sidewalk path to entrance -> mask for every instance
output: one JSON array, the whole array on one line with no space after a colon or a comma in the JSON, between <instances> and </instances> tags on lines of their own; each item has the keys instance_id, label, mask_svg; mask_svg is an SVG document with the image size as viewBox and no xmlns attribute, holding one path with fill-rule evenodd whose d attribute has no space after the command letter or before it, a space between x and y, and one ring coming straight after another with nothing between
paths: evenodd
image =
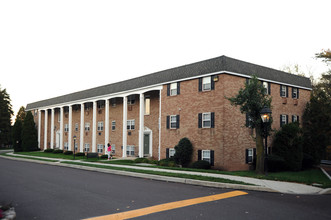
<instances>
[{"instance_id":1,"label":"sidewalk path to entrance","mask_svg":"<svg viewBox=\"0 0 331 220\"><path fill-rule=\"evenodd\" d=\"M69 167L101 172L111 173L115 174L132 176L137 177L147 178L166 181L173 182L179 182L189 184L225 188L241 189L273 192L277 192L289 194L331 194L331 188L327 189L323 189L318 187L311 186L303 184L286 182L267 180L229 175L221 174L207 173L187 171L173 170L159 168L135 166L112 164L101 163L100 165L112 167L117 167L133 169L138 170L143 170L163 172L172 173L178 173L192 175L196 175L226 179L244 182L244 183L253 184L254 186L247 185L233 184L222 183L180 178L155 175L139 173L134 173L127 171L123 171L90 167L85 166L61 163L61 162L66 161L74 162L71 160L60 159L54 158L49 158L49 159L59 161L58 163L44 161L24 159L27 157L43 159L47 159L48 158L42 157L31 156L23 155L19 155L11 153L7 153L10 155L16 157L8 157L2 156L0 157L11 159L16 159L39 163ZM82 161L74 161L79 163L88 164L95 164L97 163ZM19 156L26 157L24 158L19 158Z\"/></svg>"}]
</instances>

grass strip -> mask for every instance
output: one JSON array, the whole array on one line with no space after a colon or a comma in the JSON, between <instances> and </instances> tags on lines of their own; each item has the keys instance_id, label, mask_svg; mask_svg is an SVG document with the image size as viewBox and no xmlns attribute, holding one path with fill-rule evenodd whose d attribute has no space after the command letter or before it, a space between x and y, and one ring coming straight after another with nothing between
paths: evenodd
<instances>
[{"instance_id":1,"label":"grass strip","mask_svg":"<svg viewBox=\"0 0 331 220\"><path fill-rule=\"evenodd\" d=\"M64 161L60 163L78 165L92 167L107 169L125 171L139 173L157 175L162 176L175 177L188 179L192 179L206 181L216 182L234 184L249 185L253 185L254 184L243 183L245 182L231 180L227 179L211 177L207 177L198 175L193 175L185 174L173 173L154 171L140 170L127 168L119 167L112 167L103 165L93 164L88 164L76 162Z\"/></svg>"},{"instance_id":2,"label":"grass strip","mask_svg":"<svg viewBox=\"0 0 331 220\"><path fill-rule=\"evenodd\" d=\"M37 158L29 157L21 156L17 156L5 154L0 154L3 156L17 158L29 159L34 160L49 162L58 162L58 160L53 160L47 159Z\"/></svg>"}]
</instances>

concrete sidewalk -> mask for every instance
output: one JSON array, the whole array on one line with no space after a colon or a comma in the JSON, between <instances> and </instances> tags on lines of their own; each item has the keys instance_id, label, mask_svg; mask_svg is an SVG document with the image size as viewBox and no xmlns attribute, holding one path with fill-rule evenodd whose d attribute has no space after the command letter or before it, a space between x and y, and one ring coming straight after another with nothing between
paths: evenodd
<instances>
[{"instance_id":1,"label":"concrete sidewalk","mask_svg":"<svg viewBox=\"0 0 331 220\"><path fill-rule=\"evenodd\" d=\"M143 170L164 172L171 173L178 173L192 175L196 175L226 179L238 181L255 185L255 186L212 182L195 180L171 177L160 176L156 175L134 173L127 171L122 171L107 169L98 168L60 163L64 161L69 161L74 162L71 160L60 159L54 158L49 158L49 159L58 161L58 163L33 160L27 160L32 162L36 162L46 164L63 166L82 169L116 174L160 180L174 182L179 182L189 184L208 186L224 188L228 188L241 189L262 191L273 192L277 192L289 194L331 194L331 189L324 189L317 187L307 185L303 184L286 182L267 180L245 177L236 176L221 174L207 173L187 171L173 170L151 167L133 166L102 163L99 163L104 166L115 167L128 168L138 170ZM15 153L15 158L9 157L4 157L10 159L15 159L26 160L26 159L18 158L19 156L43 159L48 159L44 157L27 156L25 155L16 155ZM77 160L76 162L87 164L92 164L92 162L81 161ZM14 155L13 153L7 153L10 155Z\"/></svg>"}]
</instances>

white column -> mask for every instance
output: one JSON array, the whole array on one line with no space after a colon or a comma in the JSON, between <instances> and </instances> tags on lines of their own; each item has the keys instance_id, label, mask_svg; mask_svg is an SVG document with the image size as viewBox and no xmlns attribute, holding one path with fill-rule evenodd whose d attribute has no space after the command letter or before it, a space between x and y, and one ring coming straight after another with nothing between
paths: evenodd
<instances>
[{"instance_id":1,"label":"white column","mask_svg":"<svg viewBox=\"0 0 331 220\"><path fill-rule=\"evenodd\" d=\"M53 149L54 147L54 108L52 108L51 111L51 144L50 148Z\"/></svg>"},{"instance_id":2,"label":"white column","mask_svg":"<svg viewBox=\"0 0 331 220\"><path fill-rule=\"evenodd\" d=\"M44 150L47 149L47 134L48 120L48 109L45 110L45 114L44 129Z\"/></svg>"},{"instance_id":3,"label":"white column","mask_svg":"<svg viewBox=\"0 0 331 220\"><path fill-rule=\"evenodd\" d=\"M82 103L81 106L80 124L80 140L79 138L80 144L80 151L78 152L83 152L84 150L84 133L85 129L84 118L84 103Z\"/></svg>"},{"instance_id":4,"label":"white column","mask_svg":"<svg viewBox=\"0 0 331 220\"><path fill-rule=\"evenodd\" d=\"M158 160L161 160L161 127L162 129L161 122L161 94L162 90L160 90L159 93L159 121L158 119L159 123L159 139L158 154Z\"/></svg>"},{"instance_id":5,"label":"white column","mask_svg":"<svg viewBox=\"0 0 331 220\"><path fill-rule=\"evenodd\" d=\"M41 140L41 111L39 108L38 113L38 147L40 150Z\"/></svg>"},{"instance_id":6,"label":"white column","mask_svg":"<svg viewBox=\"0 0 331 220\"><path fill-rule=\"evenodd\" d=\"M110 138L109 140L109 99L106 99L105 102L105 148L109 142ZM106 154L106 151L105 152Z\"/></svg>"},{"instance_id":7,"label":"white column","mask_svg":"<svg viewBox=\"0 0 331 220\"><path fill-rule=\"evenodd\" d=\"M60 107L60 139L59 148L63 150L63 128L64 116L63 111L64 111L63 107Z\"/></svg>"},{"instance_id":8,"label":"white column","mask_svg":"<svg viewBox=\"0 0 331 220\"><path fill-rule=\"evenodd\" d=\"M69 118L68 129L69 127L68 136L68 150L71 151L72 151L72 145L71 147L72 139L72 105L69 105Z\"/></svg>"},{"instance_id":9,"label":"white column","mask_svg":"<svg viewBox=\"0 0 331 220\"><path fill-rule=\"evenodd\" d=\"M93 114L92 129L92 152L96 152L96 131L97 133L96 126L96 117L97 107L97 103L95 100L93 103Z\"/></svg>"},{"instance_id":10,"label":"white column","mask_svg":"<svg viewBox=\"0 0 331 220\"><path fill-rule=\"evenodd\" d=\"M123 144L123 148L122 157L127 157L126 153L127 145L127 97L125 97L127 96L123 97L123 137L122 137L123 139L122 144Z\"/></svg>"},{"instance_id":11,"label":"white column","mask_svg":"<svg viewBox=\"0 0 331 220\"><path fill-rule=\"evenodd\" d=\"M144 94L140 94L140 98L139 119L139 157L144 157L144 146L143 148L144 142Z\"/></svg>"}]
</instances>

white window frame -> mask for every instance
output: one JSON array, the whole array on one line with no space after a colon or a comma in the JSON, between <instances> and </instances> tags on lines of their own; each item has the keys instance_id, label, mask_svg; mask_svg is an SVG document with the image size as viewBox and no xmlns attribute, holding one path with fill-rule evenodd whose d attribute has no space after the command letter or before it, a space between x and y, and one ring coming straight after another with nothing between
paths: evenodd
<instances>
[{"instance_id":1,"label":"white window frame","mask_svg":"<svg viewBox=\"0 0 331 220\"><path fill-rule=\"evenodd\" d=\"M103 121L99 122L98 121L98 126L97 131L103 131L104 127L104 125Z\"/></svg>"},{"instance_id":2,"label":"white window frame","mask_svg":"<svg viewBox=\"0 0 331 220\"><path fill-rule=\"evenodd\" d=\"M266 89L266 93L264 94L269 94L269 90L268 92L269 86L269 82L263 82L262 84L265 89Z\"/></svg>"},{"instance_id":3,"label":"white window frame","mask_svg":"<svg viewBox=\"0 0 331 220\"><path fill-rule=\"evenodd\" d=\"M68 150L68 142L64 142L64 150Z\"/></svg>"},{"instance_id":4,"label":"white window frame","mask_svg":"<svg viewBox=\"0 0 331 220\"><path fill-rule=\"evenodd\" d=\"M202 128L211 128L211 112L206 112L208 113L202 113ZM208 122L209 120L209 126L204 124L206 123L204 122ZM209 119L204 118L207 116L208 116L209 114Z\"/></svg>"},{"instance_id":5,"label":"white window frame","mask_svg":"<svg viewBox=\"0 0 331 220\"><path fill-rule=\"evenodd\" d=\"M116 152L116 148L115 144L113 144L111 145L112 153L113 154L117 153Z\"/></svg>"},{"instance_id":6,"label":"white window frame","mask_svg":"<svg viewBox=\"0 0 331 220\"><path fill-rule=\"evenodd\" d=\"M79 143L75 142L75 146L74 146L76 153L78 150L78 144Z\"/></svg>"},{"instance_id":7,"label":"white window frame","mask_svg":"<svg viewBox=\"0 0 331 220\"><path fill-rule=\"evenodd\" d=\"M176 151L175 148L169 148L169 158L173 157L174 156Z\"/></svg>"},{"instance_id":8,"label":"white window frame","mask_svg":"<svg viewBox=\"0 0 331 220\"><path fill-rule=\"evenodd\" d=\"M300 116L296 115L293 115L292 118L292 122L297 122L298 121L298 117ZM293 118L293 116L294 116L294 117ZM293 119L294 119L294 120L293 121Z\"/></svg>"},{"instance_id":9,"label":"white window frame","mask_svg":"<svg viewBox=\"0 0 331 220\"><path fill-rule=\"evenodd\" d=\"M127 120L127 130L134 130L135 128L135 119L130 119L132 120Z\"/></svg>"},{"instance_id":10,"label":"white window frame","mask_svg":"<svg viewBox=\"0 0 331 220\"><path fill-rule=\"evenodd\" d=\"M90 148L90 144L89 143L85 143L84 148L84 152L89 152Z\"/></svg>"},{"instance_id":11,"label":"white window frame","mask_svg":"<svg viewBox=\"0 0 331 220\"><path fill-rule=\"evenodd\" d=\"M298 99L298 94L297 96L298 92L298 88L294 88L293 86L292 90L292 94L293 99ZM294 98L293 96L294 94L295 96ZM295 91L295 92L294 93L294 91Z\"/></svg>"},{"instance_id":12,"label":"white window frame","mask_svg":"<svg viewBox=\"0 0 331 220\"><path fill-rule=\"evenodd\" d=\"M69 131L69 127L68 124L65 124L64 128L64 132L68 132Z\"/></svg>"},{"instance_id":13,"label":"white window frame","mask_svg":"<svg viewBox=\"0 0 331 220\"><path fill-rule=\"evenodd\" d=\"M210 91L211 89L211 76L207 76L209 77L203 77L202 82L202 91Z\"/></svg>"},{"instance_id":14,"label":"white window frame","mask_svg":"<svg viewBox=\"0 0 331 220\"><path fill-rule=\"evenodd\" d=\"M170 122L169 120L170 125L170 129L177 129L177 115L170 115ZM174 123L174 127L173 125Z\"/></svg>"},{"instance_id":15,"label":"white window frame","mask_svg":"<svg viewBox=\"0 0 331 220\"><path fill-rule=\"evenodd\" d=\"M75 123L75 130L76 132L79 131L79 124L77 123Z\"/></svg>"},{"instance_id":16,"label":"white window frame","mask_svg":"<svg viewBox=\"0 0 331 220\"><path fill-rule=\"evenodd\" d=\"M90 131L90 123L85 123L84 129L86 132Z\"/></svg>"},{"instance_id":17,"label":"white window frame","mask_svg":"<svg viewBox=\"0 0 331 220\"><path fill-rule=\"evenodd\" d=\"M105 147L101 144L98 144L97 147L97 152L99 153L103 153L103 148Z\"/></svg>"},{"instance_id":18,"label":"white window frame","mask_svg":"<svg viewBox=\"0 0 331 220\"><path fill-rule=\"evenodd\" d=\"M127 147L126 152L127 156L135 156L135 146L133 145L127 145Z\"/></svg>"},{"instance_id":19,"label":"white window frame","mask_svg":"<svg viewBox=\"0 0 331 220\"><path fill-rule=\"evenodd\" d=\"M211 162L211 151L209 150L202 150L201 155L201 159L209 162L210 164ZM204 153L209 154L208 157L204 155Z\"/></svg>"},{"instance_id":20,"label":"white window frame","mask_svg":"<svg viewBox=\"0 0 331 220\"><path fill-rule=\"evenodd\" d=\"M247 163L253 163L254 157L254 149L253 148L249 148L247 152Z\"/></svg>"},{"instance_id":21,"label":"white window frame","mask_svg":"<svg viewBox=\"0 0 331 220\"><path fill-rule=\"evenodd\" d=\"M285 85L281 85L281 89L282 93L281 97L287 97L287 90Z\"/></svg>"},{"instance_id":22,"label":"white window frame","mask_svg":"<svg viewBox=\"0 0 331 220\"><path fill-rule=\"evenodd\" d=\"M283 115L282 113L282 126L288 124L286 123L287 119L286 121L287 115Z\"/></svg>"},{"instance_id":23,"label":"white window frame","mask_svg":"<svg viewBox=\"0 0 331 220\"><path fill-rule=\"evenodd\" d=\"M171 83L170 86L170 96L176 96L177 94L177 83Z\"/></svg>"},{"instance_id":24,"label":"white window frame","mask_svg":"<svg viewBox=\"0 0 331 220\"><path fill-rule=\"evenodd\" d=\"M115 120L111 122L111 127L112 131L115 131L116 129L116 121Z\"/></svg>"}]
</instances>

